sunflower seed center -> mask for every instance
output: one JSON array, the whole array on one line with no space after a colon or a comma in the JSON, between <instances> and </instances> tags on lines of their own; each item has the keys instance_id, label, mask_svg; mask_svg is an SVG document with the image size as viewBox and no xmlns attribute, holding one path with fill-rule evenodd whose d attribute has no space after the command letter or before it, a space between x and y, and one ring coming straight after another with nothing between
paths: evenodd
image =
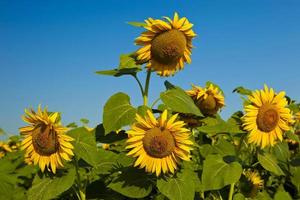
<instances>
[{"instance_id":1,"label":"sunflower seed center","mask_svg":"<svg viewBox=\"0 0 300 200\"><path fill-rule=\"evenodd\" d=\"M40 154L43 155L48 156L52 154L57 152L59 148L59 143L58 139L57 134L52 128L45 124L41 125L38 125L33 132L32 137L33 137L32 141L34 149Z\"/></svg>"},{"instance_id":2,"label":"sunflower seed center","mask_svg":"<svg viewBox=\"0 0 300 200\"><path fill-rule=\"evenodd\" d=\"M148 155L149 155L156 158L162 158L167 156L171 154L173 151L175 147L175 141L172 134L167 130L162 130L158 128L152 128L146 132L145 136L143 139L143 144L144 148Z\"/></svg>"},{"instance_id":3,"label":"sunflower seed center","mask_svg":"<svg viewBox=\"0 0 300 200\"><path fill-rule=\"evenodd\" d=\"M186 46L186 37L181 31L174 29L171 30L167 31L160 34L153 39L151 46L151 52L152 58L159 62L160 63L164 64L168 64L178 62L179 58L183 56Z\"/></svg>"},{"instance_id":4,"label":"sunflower seed center","mask_svg":"<svg viewBox=\"0 0 300 200\"><path fill-rule=\"evenodd\" d=\"M217 113L218 109L217 103L216 100L213 95L209 94L206 99L201 99L196 103L200 109L203 114L206 115L213 115Z\"/></svg>"},{"instance_id":5,"label":"sunflower seed center","mask_svg":"<svg viewBox=\"0 0 300 200\"><path fill-rule=\"evenodd\" d=\"M259 129L264 132L269 132L273 130L277 125L279 120L279 116L278 112L274 106L270 105L263 105L259 110L257 117L257 123L258 129Z\"/></svg>"}]
</instances>

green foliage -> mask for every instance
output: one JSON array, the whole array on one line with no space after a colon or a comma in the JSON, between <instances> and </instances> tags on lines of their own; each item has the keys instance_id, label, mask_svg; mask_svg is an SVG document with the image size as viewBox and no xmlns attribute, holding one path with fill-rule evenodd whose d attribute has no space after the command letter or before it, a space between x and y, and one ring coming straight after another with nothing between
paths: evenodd
<instances>
[{"instance_id":1,"label":"green foliage","mask_svg":"<svg viewBox=\"0 0 300 200\"><path fill-rule=\"evenodd\" d=\"M130 98L127 94L119 92L110 97L108 101L106 103L104 107L103 118L103 123L105 131L106 135L107 134L112 131L116 131L124 126L131 124L134 121L136 113L137 113L137 109L133 107L130 103Z\"/></svg>"},{"instance_id":2,"label":"green foliage","mask_svg":"<svg viewBox=\"0 0 300 200\"><path fill-rule=\"evenodd\" d=\"M234 183L238 181L240 177L242 172L242 168L240 164L237 162L233 162L229 163L225 162L221 156L219 155L211 155L207 156L204 162L202 176L202 182L205 191L221 189L227 185Z\"/></svg>"},{"instance_id":3,"label":"green foliage","mask_svg":"<svg viewBox=\"0 0 300 200\"><path fill-rule=\"evenodd\" d=\"M194 199L195 191L195 187L194 182L192 177L197 176L194 172L189 169L185 169L175 174L177 175L166 177L162 177L157 180L157 186L160 192L167 197L172 200L192 200Z\"/></svg>"},{"instance_id":4,"label":"green foliage","mask_svg":"<svg viewBox=\"0 0 300 200\"><path fill-rule=\"evenodd\" d=\"M97 164L98 163L99 153L96 146L95 137L94 132L89 132L86 128L82 127L71 130L67 134L73 138L74 138L73 144L74 146L74 152L77 157L81 158L91 165L93 166Z\"/></svg>"},{"instance_id":5,"label":"green foliage","mask_svg":"<svg viewBox=\"0 0 300 200\"><path fill-rule=\"evenodd\" d=\"M142 22L127 22L127 24L137 27L143 27L147 25L146 23Z\"/></svg>"},{"instance_id":6,"label":"green foliage","mask_svg":"<svg viewBox=\"0 0 300 200\"><path fill-rule=\"evenodd\" d=\"M265 169L277 175L284 175L284 173L280 167L278 166L278 162L276 158L276 157L269 153L261 152L259 152L257 157L259 162L262 166Z\"/></svg>"},{"instance_id":7,"label":"green foliage","mask_svg":"<svg viewBox=\"0 0 300 200\"><path fill-rule=\"evenodd\" d=\"M193 114L197 116L203 116L198 108L194 103L192 99L188 96L184 90L178 87L173 86L168 82L166 82L167 90L167 91L161 93L160 96L160 97L164 104L171 108L173 111L182 113Z\"/></svg>"},{"instance_id":8,"label":"green foliage","mask_svg":"<svg viewBox=\"0 0 300 200\"><path fill-rule=\"evenodd\" d=\"M252 91L241 86L240 86L236 88L232 91L238 93L242 95L251 95L252 93Z\"/></svg>"},{"instance_id":9,"label":"green foliage","mask_svg":"<svg viewBox=\"0 0 300 200\"><path fill-rule=\"evenodd\" d=\"M61 174L57 174L56 176L49 176L37 174L34 179L33 184L29 191L28 192L28 199L35 200L45 200L52 199L59 196L61 194L69 189L73 184L75 180L75 170L73 169L68 169L67 171Z\"/></svg>"},{"instance_id":10,"label":"green foliage","mask_svg":"<svg viewBox=\"0 0 300 200\"><path fill-rule=\"evenodd\" d=\"M108 186L108 187L117 192L118 192L127 197L134 198L143 198L147 196L151 193L152 189L152 184L149 178L143 171L133 168L129 167L123 171L117 173L116 177L113 180Z\"/></svg>"}]
</instances>

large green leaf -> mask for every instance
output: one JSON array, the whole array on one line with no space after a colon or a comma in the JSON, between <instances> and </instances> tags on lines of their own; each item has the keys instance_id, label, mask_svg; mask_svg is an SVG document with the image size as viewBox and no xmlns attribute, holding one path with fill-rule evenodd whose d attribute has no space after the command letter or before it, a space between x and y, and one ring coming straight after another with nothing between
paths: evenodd
<instances>
[{"instance_id":1,"label":"large green leaf","mask_svg":"<svg viewBox=\"0 0 300 200\"><path fill-rule=\"evenodd\" d=\"M162 102L173 110L173 111L182 113L193 114L199 116L203 116L200 111L198 107L194 104L194 102L189 95L187 95L185 91L182 89L178 87L172 86L174 87L168 87L170 88L166 91L161 93L160 95ZM171 83L169 83L167 81L166 85Z\"/></svg>"},{"instance_id":2,"label":"large green leaf","mask_svg":"<svg viewBox=\"0 0 300 200\"><path fill-rule=\"evenodd\" d=\"M193 176L197 176L196 175L192 170L188 169L184 169L181 171L176 173L176 175L172 177L163 177L158 179L157 182L157 186L160 192L171 200L194 200L195 188Z\"/></svg>"},{"instance_id":3,"label":"large green leaf","mask_svg":"<svg viewBox=\"0 0 300 200\"><path fill-rule=\"evenodd\" d=\"M202 175L202 182L205 191L211 190L215 190L220 189L227 185L234 183L238 181L242 173L242 169L241 165L237 162L226 163L220 155L208 155L205 160Z\"/></svg>"},{"instance_id":4,"label":"large green leaf","mask_svg":"<svg viewBox=\"0 0 300 200\"><path fill-rule=\"evenodd\" d=\"M110 97L108 101L106 103L104 107L103 118L103 123L105 131L106 135L107 134L112 131L115 131L121 128L134 122L135 116L137 112L137 109L133 107L130 103L130 99L128 95L124 93L119 92Z\"/></svg>"},{"instance_id":5,"label":"large green leaf","mask_svg":"<svg viewBox=\"0 0 300 200\"><path fill-rule=\"evenodd\" d=\"M223 156L225 156L232 155L232 156L236 155L236 151L234 146L233 144L229 142L224 139L220 138L216 144L212 146L214 151L219 154Z\"/></svg>"},{"instance_id":6,"label":"large green leaf","mask_svg":"<svg viewBox=\"0 0 300 200\"><path fill-rule=\"evenodd\" d=\"M99 156L98 154L99 158L97 162L93 167L93 172L97 174L110 174L115 164L117 166L118 154L102 149L97 150L99 151Z\"/></svg>"},{"instance_id":7,"label":"large green leaf","mask_svg":"<svg viewBox=\"0 0 300 200\"><path fill-rule=\"evenodd\" d=\"M285 142L280 142L275 145L273 151L274 149L274 153L278 161L285 163L289 160L290 154L289 148L287 143Z\"/></svg>"},{"instance_id":8,"label":"large green leaf","mask_svg":"<svg viewBox=\"0 0 300 200\"><path fill-rule=\"evenodd\" d=\"M37 174L33 182L33 186L29 189L28 194L28 199L33 200L45 200L52 199L57 197L61 194L69 189L73 184L75 180L75 170L73 169L68 169L67 173L61 175L57 175L52 177L41 177Z\"/></svg>"},{"instance_id":9,"label":"large green leaf","mask_svg":"<svg viewBox=\"0 0 300 200\"><path fill-rule=\"evenodd\" d=\"M292 200L292 199L288 192L283 191L279 191L275 194L274 199L275 200Z\"/></svg>"},{"instance_id":10,"label":"large green leaf","mask_svg":"<svg viewBox=\"0 0 300 200\"><path fill-rule=\"evenodd\" d=\"M121 172L117 172L118 174L108 186L108 187L117 192L127 197L134 198L143 198L147 196L151 193L152 189L152 184L147 175L143 170L139 170L135 168L130 167L125 170Z\"/></svg>"},{"instance_id":11,"label":"large green leaf","mask_svg":"<svg viewBox=\"0 0 300 200\"><path fill-rule=\"evenodd\" d=\"M217 116L214 118L209 117L202 121L205 123L203 126L198 127L198 129L199 131L210 135L214 135L222 133L228 133L232 134L241 133L245 132L240 128L240 126L236 120L232 118L231 118L226 121L225 121L218 116Z\"/></svg>"},{"instance_id":12,"label":"large green leaf","mask_svg":"<svg viewBox=\"0 0 300 200\"><path fill-rule=\"evenodd\" d=\"M278 166L278 162L276 158L271 154L263 152L260 152L257 157L259 162L263 167L264 168L269 171L272 172L277 175L284 175L284 173L280 167Z\"/></svg>"},{"instance_id":13,"label":"large green leaf","mask_svg":"<svg viewBox=\"0 0 300 200\"><path fill-rule=\"evenodd\" d=\"M74 151L75 155L84 160L88 163L93 166L97 164L98 162L99 157L99 153L97 149L94 132L89 132L86 128L82 127L71 130L67 134L70 136L74 139L73 143L74 147Z\"/></svg>"}]
</instances>

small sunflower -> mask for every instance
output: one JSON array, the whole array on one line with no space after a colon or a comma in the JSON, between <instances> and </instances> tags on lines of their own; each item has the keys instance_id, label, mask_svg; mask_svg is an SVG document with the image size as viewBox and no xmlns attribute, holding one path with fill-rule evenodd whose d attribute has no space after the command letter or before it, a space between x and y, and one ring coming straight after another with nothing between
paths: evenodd
<instances>
[{"instance_id":1,"label":"small sunflower","mask_svg":"<svg viewBox=\"0 0 300 200\"><path fill-rule=\"evenodd\" d=\"M295 120L298 122L300 122L300 111L296 113L295 116Z\"/></svg>"},{"instance_id":2,"label":"small sunflower","mask_svg":"<svg viewBox=\"0 0 300 200\"><path fill-rule=\"evenodd\" d=\"M43 111L39 105L37 113L33 109L29 110L25 109L26 114L21 118L30 125L20 128L20 133L24 136L24 140L22 142L22 149L24 149L28 161L31 159L35 165L38 164L42 172L47 168L51 172L56 173L56 169L63 166L62 159L70 161L73 154L72 149L74 148L70 142L74 139L65 134L67 128L63 127L60 122L60 118L58 112L49 113L46 108Z\"/></svg>"},{"instance_id":3,"label":"small sunflower","mask_svg":"<svg viewBox=\"0 0 300 200\"><path fill-rule=\"evenodd\" d=\"M257 195L258 190L262 189L264 185L264 181L263 180L260 176L258 172L255 170L248 169L243 171L243 176L242 180L244 179L244 181L242 181L242 188L241 189L245 196L253 198Z\"/></svg>"},{"instance_id":4,"label":"small sunflower","mask_svg":"<svg viewBox=\"0 0 300 200\"><path fill-rule=\"evenodd\" d=\"M212 84L210 84L210 85L204 88L202 88L198 86L192 85L192 89L187 91L187 94L192 97L195 103L199 108L204 115L214 115L225 105L224 101L224 97L221 91L219 91L218 87L217 87Z\"/></svg>"},{"instance_id":5,"label":"small sunflower","mask_svg":"<svg viewBox=\"0 0 300 200\"><path fill-rule=\"evenodd\" d=\"M282 141L283 137L283 132L290 130L290 125L293 121L290 109L287 108L287 101L285 97L285 92L281 91L280 93L276 94L272 88L269 89L265 84L264 90L257 91L259 90L254 91L250 96L248 96L250 102L251 103L245 106L245 114L243 117L243 125L245 130L249 132L248 139L249 143L253 143L263 148L270 145L273 146L276 142L278 140Z\"/></svg>"},{"instance_id":6,"label":"small sunflower","mask_svg":"<svg viewBox=\"0 0 300 200\"><path fill-rule=\"evenodd\" d=\"M196 35L192 29L193 25L188 20L186 17L180 18L176 12L172 21L169 17L164 17L166 20L155 19L149 18L145 21L147 25L144 28L148 30L144 32L135 41L136 45L144 46L136 51L137 60L141 62L148 63L146 68L156 71L159 75L163 76L167 76L174 75L175 72L184 68L184 63L191 63L191 49L193 48L192 43L192 38L196 36Z\"/></svg>"},{"instance_id":7,"label":"small sunflower","mask_svg":"<svg viewBox=\"0 0 300 200\"><path fill-rule=\"evenodd\" d=\"M134 166L138 166L141 168L145 168L146 172L156 173L158 177L162 172L165 173L169 172L174 173L180 160L184 160L189 161L193 143L190 139L190 131L184 127L185 122L176 120L179 114L176 114L168 118L168 114L166 109L161 115L160 118L156 119L152 112L148 110L146 116L142 117L138 115L136 117L137 122L131 126L131 130L127 131L129 139L127 141L126 149L131 149L127 155L137 157Z\"/></svg>"}]
</instances>

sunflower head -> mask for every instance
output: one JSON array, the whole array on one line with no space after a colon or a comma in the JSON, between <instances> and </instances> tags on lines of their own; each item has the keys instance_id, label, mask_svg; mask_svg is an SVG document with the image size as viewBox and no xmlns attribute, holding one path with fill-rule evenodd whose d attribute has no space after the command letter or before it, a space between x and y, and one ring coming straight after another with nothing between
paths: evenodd
<instances>
[{"instance_id":1,"label":"sunflower head","mask_svg":"<svg viewBox=\"0 0 300 200\"><path fill-rule=\"evenodd\" d=\"M265 84L264 90L257 90L252 93L248 98L250 103L245 106L245 114L243 117L243 125L245 130L249 132L248 141L262 147L263 148L270 145L273 146L276 142L278 140L282 141L283 137L283 132L290 130L290 126L293 122L291 111L287 107L287 101L285 97L285 92L275 93L272 88L269 89Z\"/></svg>"},{"instance_id":2,"label":"sunflower head","mask_svg":"<svg viewBox=\"0 0 300 200\"><path fill-rule=\"evenodd\" d=\"M190 131L184 127L185 123L182 121L177 120L178 113L169 118L166 109L158 119L154 116L152 112L148 110L146 116L142 117L138 115L136 117L136 122L131 126L131 130L127 131L129 139L127 141L126 149L130 149L128 155L135 157L137 157L134 166L138 166L141 168L145 168L146 172L156 173L158 177L162 172L165 173L169 172L173 173L177 168L177 164L182 160L189 161L193 143L190 139Z\"/></svg>"},{"instance_id":3,"label":"sunflower head","mask_svg":"<svg viewBox=\"0 0 300 200\"><path fill-rule=\"evenodd\" d=\"M191 60L192 38L196 36L192 29L193 24L190 23L186 17L180 18L176 12L174 18L164 17L165 20L155 19L149 18L145 21L147 25L144 28L147 30L140 35L135 41L137 45L144 46L136 51L137 60L143 63L147 63L147 68L156 71L159 75L163 76L167 76L172 75L177 71L183 69L185 62L190 64Z\"/></svg>"},{"instance_id":4,"label":"sunflower head","mask_svg":"<svg viewBox=\"0 0 300 200\"><path fill-rule=\"evenodd\" d=\"M204 88L202 88L198 86L192 85L192 89L187 91L186 91L189 96L191 96L195 103L204 115L209 116L215 115L225 104L224 101L224 97L222 93L217 87L212 84L210 84L210 85Z\"/></svg>"},{"instance_id":5,"label":"sunflower head","mask_svg":"<svg viewBox=\"0 0 300 200\"><path fill-rule=\"evenodd\" d=\"M24 121L28 123L28 126L20 128L20 133L24 136L24 140L22 142L22 149L24 149L28 161L31 160L36 165L37 163L43 172L46 167L55 174L58 167L63 167L62 159L69 161L73 155L72 151L73 147L70 142L74 139L64 134L67 129L61 125L60 120L59 113L55 112L53 113L49 113L46 108L43 111L39 105L37 113L33 109L29 110L25 109L25 115L22 117Z\"/></svg>"},{"instance_id":6,"label":"sunflower head","mask_svg":"<svg viewBox=\"0 0 300 200\"><path fill-rule=\"evenodd\" d=\"M261 178L258 172L250 169L243 171L243 175L241 181L241 190L243 194L247 197L249 197L254 198L257 194L259 190L263 188L264 184L264 182Z\"/></svg>"}]
</instances>

